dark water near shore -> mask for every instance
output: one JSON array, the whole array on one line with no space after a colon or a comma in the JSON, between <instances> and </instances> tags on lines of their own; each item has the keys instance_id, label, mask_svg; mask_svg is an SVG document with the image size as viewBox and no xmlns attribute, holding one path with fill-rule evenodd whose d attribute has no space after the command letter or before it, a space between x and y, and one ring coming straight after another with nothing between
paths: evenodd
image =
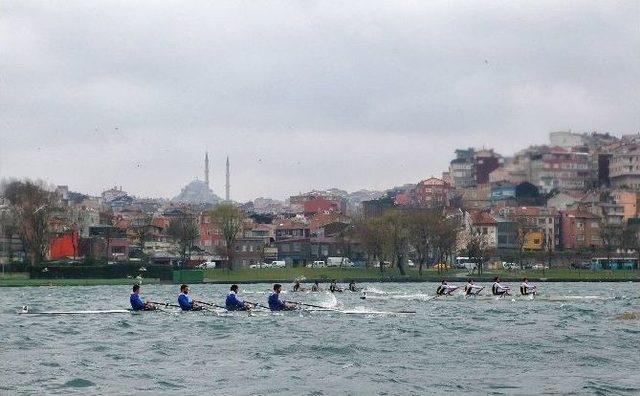
<instances>
[{"instance_id":1,"label":"dark water near shore","mask_svg":"<svg viewBox=\"0 0 640 396\"><path fill-rule=\"evenodd\" d=\"M287 298L353 309L417 310L416 316L348 315L332 312L305 312L216 315L212 313L157 313L78 316L38 316L14 314L27 302L32 309L115 309L128 307L129 287L122 286L1 288L0 394L259 394L442 394L446 393L495 394L640 394L640 320L619 320L614 317L624 312L640 311L639 285L627 283L543 283L541 297L535 300L478 298L471 301L456 297L430 301L436 284L375 283L364 302L357 293L325 294L290 293ZM222 303L227 285L193 285L193 297ZM143 297L175 300L176 286L143 285ZM270 284L247 285L244 297L264 303Z\"/></svg>"}]
</instances>

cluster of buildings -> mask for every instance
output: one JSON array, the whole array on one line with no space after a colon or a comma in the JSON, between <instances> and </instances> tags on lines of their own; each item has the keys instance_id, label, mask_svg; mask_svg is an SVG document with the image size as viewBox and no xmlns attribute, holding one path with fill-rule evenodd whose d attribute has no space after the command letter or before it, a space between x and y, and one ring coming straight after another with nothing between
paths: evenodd
<instances>
[{"instance_id":1,"label":"cluster of buildings","mask_svg":"<svg viewBox=\"0 0 640 396\"><path fill-rule=\"evenodd\" d=\"M598 249L603 245L601 227L635 225L638 220L638 201L640 197L640 135L615 137L608 134L592 133L552 132L547 145L532 146L519 151L511 157L504 157L490 149L472 149L456 150L455 157L440 178L432 177L407 186L394 195L393 200L364 202L365 214L376 214L388 207L414 207L441 208L461 219L467 234L474 233L485 235L489 248L501 250L520 249L539 251Z\"/></svg>"},{"instance_id":2,"label":"cluster of buildings","mask_svg":"<svg viewBox=\"0 0 640 396\"><path fill-rule=\"evenodd\" d=\"M570 251L602 248L602 227L622 227L639 223L638 202L640 198L640 135L618 137L596 133L552 132L547 145L530 146L507 158L490 149L458 149L447 170L439 177L433 177L384 192L362 190L351 194L337 189L310 192L292 196L286 202L263 197L243 204L235 204L247 215L233 248L234 267L248 266L282 259L289 265L304 265L331 257L347 257L356 262L365 259L359 244L344 237L355 213L373 217L390 208L419 208L440 209L448 216L457 216L465 227L459 246L464 247L464 236L483 235L488 248L497 250ZM227 158L225 199L218 198L209 187L209 157L205 154L204 181L195 180L183 188L179 195L170 200L136 198L119 187L108 188L97 198L72 192L62 185L56 189L56 210L49 214L49 227L52 232L48 256L50 260L89 258L111 261L148 260L153 263L192 265L205 261L228 262L224 241L209 212L220 202L230 202L229 163ZM200 231L185 263L177 240L169 234L170 223L178 219L190 218ZM19 237L0 229L0 259L19 255L22 250Z\"/></svg>"}]
</instances>

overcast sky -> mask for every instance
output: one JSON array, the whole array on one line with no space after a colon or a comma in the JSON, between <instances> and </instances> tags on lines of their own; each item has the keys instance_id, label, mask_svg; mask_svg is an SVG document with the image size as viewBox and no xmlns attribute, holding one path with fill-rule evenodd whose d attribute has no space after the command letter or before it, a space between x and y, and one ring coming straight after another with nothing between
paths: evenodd
<instances>
[{"instance_id":1,"label":"overcast sky","mask_svg":"<svg viewBox=\"0 0 640 396\"><path fill-rule=\"evenodd\" d=\"M0 177L42 178L51 183L69 185L72 190L95 194L115 184L138 196L173 197L192 179L201 178L205 149L210 153L214 192L224 195L224 160L229 155L232 167L232 199L245 200L260 196L283 197L315 188L382 189L442 174L457 147L493 147L505 156L531 143L546 143L550 130L609 131L620 135L640 131L640 2L529 2L477 2L376 1L353 1L213 1L140 2L124 1L3 1L0 20Z\"/></svg>"}]
</instances>

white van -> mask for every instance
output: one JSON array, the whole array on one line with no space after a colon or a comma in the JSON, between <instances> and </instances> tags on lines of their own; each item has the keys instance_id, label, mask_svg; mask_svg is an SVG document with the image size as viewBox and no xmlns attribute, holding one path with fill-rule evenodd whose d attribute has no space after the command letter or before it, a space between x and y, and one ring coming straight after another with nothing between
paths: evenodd
<instances>
[{"instance_id":1,"label":"white van","mask_svg":"<svg viewBox=\"0 0 640 396\"><path fill-rule=\"evenodd\" d=\"M277 261L272 261L272 264L271 262L270 267L277 268L285 268L286 266L286 262L283 260L275 260Z\"/></svg>"},{"instance_id":2,"label":"white van","mask_svg":"<svg viewBox=\"0 0 640 396\"><path fill-rule=\"evenodd\" d=\"M326 266L329 267L354 267L354 264L346 257L328 257L327 260Z\"/></svg>"},{"instance_id":3,"label":"white van","mask_svg":"<svg viewBox=\"0 0 640 396\"><path fill-rule=\"evenodd\" d=\"M306 265L307 268L321 268L326 267L326 265L324 261L313 261L315 262Z\"/></svg>"}]
</instances>

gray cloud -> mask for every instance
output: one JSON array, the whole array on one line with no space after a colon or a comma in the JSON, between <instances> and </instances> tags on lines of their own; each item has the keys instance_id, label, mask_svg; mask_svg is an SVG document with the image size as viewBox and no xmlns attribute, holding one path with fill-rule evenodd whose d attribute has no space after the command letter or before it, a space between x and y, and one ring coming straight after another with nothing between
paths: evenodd
<instances>
[{"instance_id":1,"label":"gray cloud","mask_svg":"<svg viewBox=\"0 0 640 396\"><path fill-rule=\"evenodd\" d=\"M315 187L384 188L438 174L446 168L455 147L488 146L508 154L527 144L544 142L549 131L561 129L637 132L640 123L639 2L471 2L467 3L381 2L249 2L68 2L52 3L6 2L0 18L0 176L39 177L94 194L115 183L137 195L174 196L191 178L200 177L203 151L211 151L215 191L222 193L224 157L228 154L232 162L232 194L236 200L262 196L282 197Z\"/></svg>"}]
</instances>

